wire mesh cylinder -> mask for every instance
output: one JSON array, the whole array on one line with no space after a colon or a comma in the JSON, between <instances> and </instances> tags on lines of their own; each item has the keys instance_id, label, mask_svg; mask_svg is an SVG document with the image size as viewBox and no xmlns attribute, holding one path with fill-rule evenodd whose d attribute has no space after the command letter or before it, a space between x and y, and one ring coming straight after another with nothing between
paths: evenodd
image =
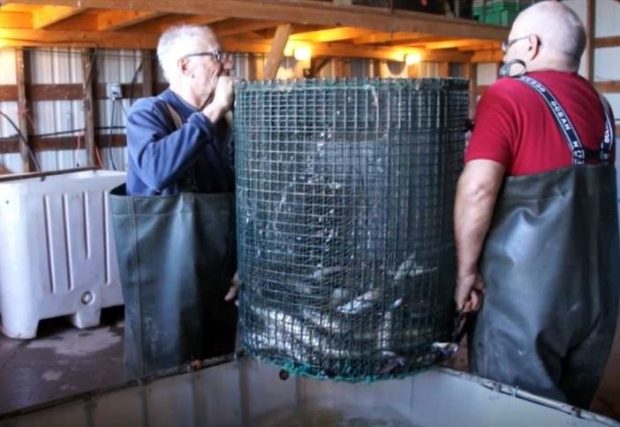
<instances>
[{"instance_id":1,"label":"wire mesh cylinder","mask_svg":"<svg viewBox=\"0 0 620 427\"><path fill-rule=\"evenodd\" d=\"M238 259L242 291L240 295L240 331L242 343L251 355L304 375L353 381L397 377L431 365L436 359L431 346L433 342L449 340L452 327L455 260L453 240L452 209L456 180L461 167L468 105L467 81L460 79L339 79L286 82L242 82L237 86L235 112Z\"/></svg>"}]
</instances>

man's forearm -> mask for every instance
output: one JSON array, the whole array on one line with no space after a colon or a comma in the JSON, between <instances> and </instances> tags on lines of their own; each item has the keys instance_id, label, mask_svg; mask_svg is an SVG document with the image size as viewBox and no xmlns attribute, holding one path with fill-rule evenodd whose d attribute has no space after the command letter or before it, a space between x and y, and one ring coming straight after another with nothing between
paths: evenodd
<instances>
[{"instance_id":1,"label":"man's forearm","mask_svg":"<svg viewBox=\"0 0 620 427\"><path fill-rule=\"evenodd\" d=\"M503 180L504 166L495 162L483 160L478 160L468 163L458 183L454 212L455 234L458 264L458 276L462 277L477 273L478 262L486 236L490 225L497 196Z\"/></svg>"}]
</instances>

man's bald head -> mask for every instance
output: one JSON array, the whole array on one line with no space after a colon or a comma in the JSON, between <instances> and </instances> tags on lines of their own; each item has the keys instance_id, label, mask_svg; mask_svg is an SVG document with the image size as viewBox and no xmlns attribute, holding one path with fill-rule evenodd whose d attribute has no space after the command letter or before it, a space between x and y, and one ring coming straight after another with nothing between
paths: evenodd
<instances>
[{"instance_id":1,"label":"man's bald head","mask_svg":"<svg viewBox=\"0 0 620 427\"><path fill-rule=\"evenodd\" d=\"M568 67L578 70L580 59L585 48L586 40L585 30L577 14L571 9L558 1L551 0L536 3L519 14L512 27L510 39L530 34L539 37L541 45L540 59L544 61L563 61Z\"/></svg>"}]
</instances>

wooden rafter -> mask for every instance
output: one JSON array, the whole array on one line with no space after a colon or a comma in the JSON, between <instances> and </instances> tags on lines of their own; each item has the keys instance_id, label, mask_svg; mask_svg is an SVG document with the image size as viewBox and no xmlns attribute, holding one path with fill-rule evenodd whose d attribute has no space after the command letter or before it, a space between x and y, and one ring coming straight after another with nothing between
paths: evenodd
<instances>
[{"instance_id":1,"label":"wooden rafter","mask_svg":"<svg viewBox=\"0 0 620 427\"><path fill-rule=\"evenodd\" d=\"M245 19L237 19L233 18L224 21L218 22L210 26L213 31L220 37L225 37L270 28L275 27L281 24L281 22L271 21L256 21Z\"/></svg>"},{"instance_id":2,"label":"wooden rafter","mask_svg":"<svg viewBox=\"0 0 620 427\"><path fill-rule=\"evenodd\" d=\"M67 46L96 46L110 48L134 48L139 49L156 47L157 35L151 34L138 34L115 32L77 31L35 30L30 30L12 29L10 32L10 37L5 36L0 29L0 37L3 37L2 42L4 46L42 46L46 45Z\"/></svg>"},{"instance_id":3,"label":"wooden rafter","mask_svg":"<svg viewBox=\"0 0 620 427\"><path fill-rule=\"evenodd\" d=\"M454 37L470 37L473 33L479 38L500 40L505 38L509 29L484 25L473 21L415 12L356 6L339 6L329 2L306 0L263 0L259 2L252 0L186 0L179 2L164 0L155 1L149 0L134 0L130 2L118 0L55 0L55 4L75 8L99 8L129 10L149 10L170 13L202 14L206 11L216 16L224 16L249 19L334 26L347 26L367 28L387 32L422 32ZM4 0L4 4L46 4L50 0Z\"/></svg>"},{"instance_id":4,"label":"wooden rafter","mask_svg":"<svg viewBox=\"0 0 620 427\"><path fill-rule=\"evenodd\" d=\"M20 12L4 12L0 11L0 28L20 28L27 29L32 28L32 16L30 13Z\"/></svg>"},{"instance_id":5,"label":"wooden rafter","mask_svg":"<svg viewBox=\"0 0 620 427\"><path fill-rule=\"evenodd\" d=\"M48 6L46 5L34 12L32 16L32 29L41 29L45 28L79 14L83 12L86 9L79 7L55 6Z\"/></svg>"},{"instance_id":6,"label":"wooden rafter","mask_svg":"<svg viewBox=\"0 0 620 427\"><path fill-rule=\"evenodd\" d=\"M142 33L148 33L159 34L171 26L183 24L208 25L227 19L228 18L209 15L185 15L173 14L154 19L123 29L123 31Z\"/></svg>"},{"instance_id":7,"label":"wooden rafter","mask_svg":"<svg viewBox=\"0 0 620 427\"><path fill-rule=\"evenodd\" d=\"M265 79L270 80L275 78L277 71L284 56L284 50L293 27L289 24L286 24L278 26L271 48L266 60L263 74Z\"/></svg>"},{"instance_id":8,"label":"wooden rafter","mask_svg":"<svg viewBox=\"0 0 620 427\"><path fill-rule=\"evenodd\" d=\"M361 28L347 27L340 27L336 28L326 29L308 32L298 33L291 36L291 40L300 40L319 43L326 42L332 42L353 39L367 35L372 31L370 30Z\"/></svg>"},{"instance_id":9,"label":"wooden rafter","mask_svg":"<svg viewBox=\"0 0 620 427\"><path fill-rule=\"evenodd\" d=\"M402 61L405 55L413 53L420 55L423 61L439 62L443 61L454 62L468 62L472 55L468 53L449 51L432 51L419 48L400 47L363 47L342 43L319 43L311 45L312 57L323 57L328 56L350 58L361 58L380 59L396 61ZM233 52L240 51L259 53L267 53L271 50L271 45L263 41L256 41L230 37L219 40L225 50ZM293 40L288 43L295 43Z\"/></svg>"},{"instance_id":10,"label":"wooden rafter","mask_svg":"<svg viewBox=\"0 0 620 427\"><path fill-rule=\"evenodd\" d=\"M97 15L97 31L113 31L132 26L161 16L164 14L160 12L128 11L111 10L103 12Z\"/></svg>"},{"instance_id":11,"label":"wooden rafter","mask_svg":"<svg viewBox=\"0 0 620 427\"><path fill-rule=\"evenodd\" d=\"M400 43L412 42L423 37L427 37L431 34L425 33L413 33L407 32L385 33L381 32L379 33L375 33L353 39L353 43L358 45L371 44L377 44L397 42Z\"/></svg>"},{"instance_id":12,"label":"wooden rafter","mask_svg":"<svg viewBox=\"0 0 620 427\"><path fill-rule=\"evenodd\" d=\"M473 40L454 40L431 42L423 43L424 48L434 50L445 49L449 49L460 48L464 50L483 50L500 49L500 43L486 40L471 39Z\"/></svg>"}]
</instances>

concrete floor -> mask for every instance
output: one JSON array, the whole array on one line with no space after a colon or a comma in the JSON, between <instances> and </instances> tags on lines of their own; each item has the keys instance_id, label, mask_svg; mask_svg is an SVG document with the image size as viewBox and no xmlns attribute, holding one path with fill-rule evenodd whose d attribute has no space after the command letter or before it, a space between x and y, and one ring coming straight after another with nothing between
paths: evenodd
<instances>
[{"instance_id":1,"label":"concrete floor","mask_svg":"<svg viewBox=\"0 0 620 427\"><path fill-rule=\"evenodd\" d=\"M98 328L79 330L72 327L68 320L61 318L44 320L39 323L37 340L12 340L0 334L0 415L21 408L118 383L122 381L122 358L123 310L121 306L102 310L101 324Z\"/></svg>"},{"instance_id":2,"label":"concrete floor","mask_svg":"<svg viewBox=\"0 0 620 427\"><path fill-rule=\"evenodd\" d=\"M123 313L122 306L103 310L101 324L98 328L79 330L72 327L67 320L62 318L46 320L40 322L37 339L24 341L8 339L0 334L0 414L5 414L21 408L119 383L123 380L122 369L122 351ZM595 412L620 420L620 327L617 332L613 350L603 380L591 409ZM462 350L455 357L450 364L453 368L466 370L467 366L466 352Z\"/></svg>"}]
</instances>

